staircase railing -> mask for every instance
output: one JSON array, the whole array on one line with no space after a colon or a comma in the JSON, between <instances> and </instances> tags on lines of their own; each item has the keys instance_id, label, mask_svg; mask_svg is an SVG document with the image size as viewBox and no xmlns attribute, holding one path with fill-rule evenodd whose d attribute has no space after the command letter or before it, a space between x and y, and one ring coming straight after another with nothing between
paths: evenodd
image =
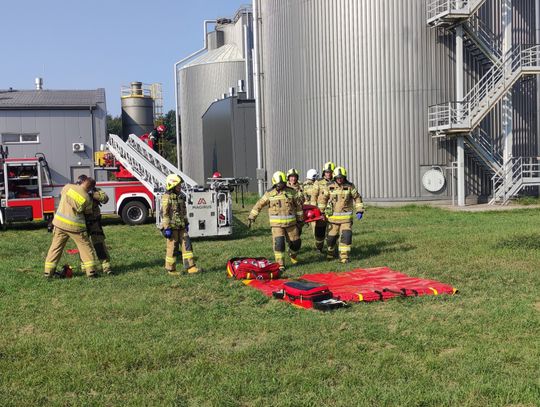
<instances>
[{"instance_id":1,"label":"staircase railing","mask_svg":"<svg viewBox=\"0 0 540 407\"><path fill-rule=\"evenodd\" d=\"M480 158L495 172L501 169L503 164L503 160L501 154L496 150L492 141L488 134L483 128L478 128L474 131L468 135L468 140L473 144L475 149L479 150L480 154Z\"/></svg>"},{"instance_id":2,"label":"staircase railing","mask_svg":"<svg viewBox=\"0 0 540 407\"><path fill-rule=\"evenodd\" d=\"M477 14L473 14L463 25L465 30L469 35L470 39L475 42L482 52L484 52L491 61L496 64L501 64L503 59L502 46L502 42L499 37L495 34L487 24L481 20Z\"/></svg>"},{"instance_id":3,"label":"staircase railing","mask_svg":"<svg viewBox=\"0 0 540 407\"><path fill-rule=\"evenodd\" d=\"M430 0L427 5L427 17L428 21L429 21L444 13L448 13L457 12L465 14L469 14L474 12L485 0Z\"/></svg>"},{"instance_id":4,"label":"staircase railing","mask_svg":"<svg viewBox=\"0 0 540 407\"><path fill-rule=\"evenodd\" d=\"M540 185L540 161L538 157L516 157L507 162L492 178L493 186L493 197L489 204L500 202L503 205L507 204L511 198L518 194L524 186Z\"/></svg>"},{"instance_id":5,"label":"staircase railing","mask_svg":"<svg viewBox=\"0 0 540 407\"><path fill-rule=\"evenodd\" d=\"M442 126L450 128L467 129L474 129L506 92L521 74L524 68L534 68L534 72L540 69L540 45L516 45L501 65L494 65L466 95L463 102L452 102L430 106L428 115L431 132Z\"/></svg>"}]
</instances>

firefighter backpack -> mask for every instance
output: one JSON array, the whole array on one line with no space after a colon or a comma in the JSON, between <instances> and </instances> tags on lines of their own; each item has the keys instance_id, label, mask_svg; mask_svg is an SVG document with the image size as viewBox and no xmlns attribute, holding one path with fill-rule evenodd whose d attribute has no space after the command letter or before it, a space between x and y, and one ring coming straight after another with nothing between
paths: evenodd
<instances>
[{"instance_id":1,"label":"firefighter backpack","mask_svg":"<svg viewBox=\"0 0 540 407\"><path fill-rule=\"evenodd\" d=\"M252 280L250 279L265 280L278 279L281 275L280 265L278 263L274 263L265 258L231 258L227 264L227 275L229 278L233 278L241 280L245 279Z\"/></svg>"}]
</instances>

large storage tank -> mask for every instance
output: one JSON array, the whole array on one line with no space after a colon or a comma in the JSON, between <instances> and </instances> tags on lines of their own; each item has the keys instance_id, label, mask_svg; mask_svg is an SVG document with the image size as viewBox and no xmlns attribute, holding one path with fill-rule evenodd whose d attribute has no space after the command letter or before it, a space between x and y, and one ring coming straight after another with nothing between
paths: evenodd
<instances>
[{"instance_id":1,"label":"large storage tank","mask_svg":"<svg viewBox=\"0 0 540 407\"><path fill-rule=\"evenodd\" d=\"M233 20L225 19L219 20L214 31L207 35L208 52L180 67L178 73L178 102L180 109L180 118L182 153L182 169L199 183L204 184L205 180L213 174L205 172L203 161L203 143L202 116L213 102L229 92L230 88L237 86L239 80L246 81L246 63L244 31L246 26L250 26L251 12L247 9L239 12Z\"/></svg>"},{"instance_id":2,"label":"large storage tank","mask_svg":"<svg viewBox=\"0 0 540 407\"><path fill-rule=\"evenodd\" d=\"M267 174L295 166L304 172L313 167L318 169L326 161L331 160L348 168L351 180L356 183L364 196L372 201L392 201L448 199L451 193L452 173L449 168L454 160L455 142L434 139L429 135L427 114L429 105L455 100L454 34L426 27L426 0L265 0L258 1L261 21L261 73L264 78L262 90L263 132ZM514 18L514 31L534 34L533 0L518 2ZM467 171L468 193L489 194L491 186L479 165L469 159ZM422 175L432 166L439 166L447 177L446 189L433 195L422 186ZM473 60L473 55L466 55L468 80L469 85L481 75L484 68ZM495 17L500 9L500 0L485 3L481 12ZM525 144L533 140L534 126L527 126L527 133L519 136ZM518 89L513 99L530 100L530 89L522 92ZM515 123L522 123L524 117L517 111ZM515 107L528 104L515 100ZM515 37L523 42L531 39Z\"/></svg>"},{"instance_id":3,"label":"large storage tank","mask_svg":"<svg viewBox=\"0 0 540 407\"><path fill-rule=\"evenodd\" d=\"M141 82L132 82L129 88L122 89L121 101L122 115L121 113L122 123L122 136L125 140L130 134L134 134L140 136L153 130L154 126L154 101L150 93L145 91Z\"/></svg>"}]
</instances>

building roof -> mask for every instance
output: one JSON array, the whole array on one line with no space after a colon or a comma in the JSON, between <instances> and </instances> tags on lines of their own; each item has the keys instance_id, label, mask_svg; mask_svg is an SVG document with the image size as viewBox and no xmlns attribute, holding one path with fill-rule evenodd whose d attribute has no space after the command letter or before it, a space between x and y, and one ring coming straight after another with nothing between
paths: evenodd
<instances>
[{"instance_id":1,"label":"building roof","mask_svg":"<svg viewBox=\"0 0 540 407\"><path fill-rule=\"evenodd\" d=\"M19 109L65 109L88 108L94 107L99 103L105 103L105 90L102 88L94 90L0 90L0 110Z\"/></svg>"},{"instance_id":2,"label":"building roof","mask_svg":"<svg viewBox=\"0 0 540 407\"><path fill-rule=\"evenodd\" d=\"M194 66L207 64L227 62L243 62L244 60L242 53L235 44L227 44L215 49L209 51L185 65L180 69L183 69Z\"/></svg>"}]
</instances>

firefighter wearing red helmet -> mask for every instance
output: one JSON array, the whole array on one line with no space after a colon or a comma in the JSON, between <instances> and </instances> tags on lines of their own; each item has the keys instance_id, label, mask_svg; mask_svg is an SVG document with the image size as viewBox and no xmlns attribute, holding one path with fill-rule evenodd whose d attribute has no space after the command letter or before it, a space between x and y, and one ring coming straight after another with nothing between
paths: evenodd
<instances>
[{"instance_id":1,"label":"firefighter wearing red helmet","mask_svg":"<svg viewBox=\"0 0 540 407\"><path fill-rule=\"evenodd\" d=\"M327 219L329 224L327 238L327 258L332 259L336 257L336 245L339 238L339 244L338 248L340 263L348 263L352 244L352 224L355 213L357 219L361 220L363 216L364 210L362 199L354 184L347 180L347 171L342 167L336 167L333 173L334 181L328 185L328 189L319 196L319 208L324 208Z\"/></svg>"},{"instance_id":2,"label":"firefighter wearing red helmet","mask_svg":"<svg viewBox=\"0 0 540 407\"><path fill-rule=\"evenodd\" d=\"M284 255L286 248L286 242L289 242L289 253L291 261L295 265L298 261L298 252L301 247L301 240L299 230L303 222L303 212L301 203L295 190L287 186L285 173L279 171L273 174L272 181L273 187L263 195L263 196L255 205L251 211L248 218L248 226L250 227L254 223L260 212L265 206L269 206L268 213L272 234L275 258L276 262L280 264L280 268L284 270Z\"/></svg>"}]
</instances>

